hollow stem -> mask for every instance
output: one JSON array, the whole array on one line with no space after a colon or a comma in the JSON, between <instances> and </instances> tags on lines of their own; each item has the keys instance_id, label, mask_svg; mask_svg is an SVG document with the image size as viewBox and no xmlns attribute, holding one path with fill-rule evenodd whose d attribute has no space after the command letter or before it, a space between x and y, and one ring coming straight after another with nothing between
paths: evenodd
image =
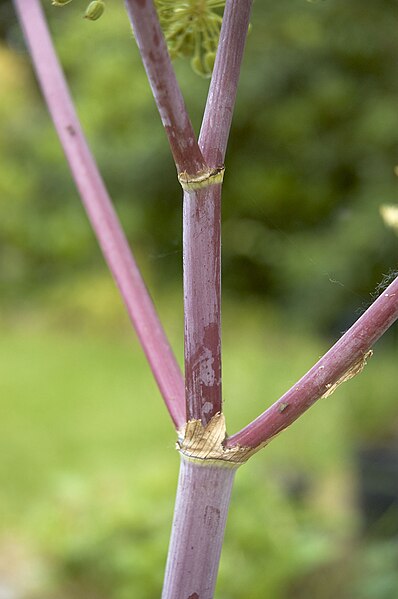
<instances>
[{"instance_id":1,"label":"hollow stem","mask_svg":"<svg viewBox=\"0 0 398 599\"><path fill-rule=\"evenodd\" d=\"M211 465L188 461L181 456L181 461L175 509L163 588L162 599L209 599L213 598L232 487L236 470L222 465Z\"/></svg>"},{"instance_id":2,"label":"hollow stem","mask_svg":"<svg viewBox=\"0 0 398 599\"><path fill-rule=\"evenodd\" d=\"M70 167L75 182L105 258L118 286L164 400L176 427L180 428L185 422L184 384L179 368L134 259L104 184L83 133L60 65L51 38L39 0L13 0L30 50L33 63L45 98Z\"/></svg>"},{"instance_id":3,"label":"hollow stem","mask_svg":"<svg viewBox=\"0 0 398 599\"><path fill-rule=\"evenodd\" d=\"M340 339L299 381L276 402L256 419L240 431L228 438L226 444L227 448L236 445L248 447L257 447L267 442L297 419L320 398L327 393L352 369L360 367L371 347L398 318L398 276L381 295Z\"/></svg>"}]
</instances>

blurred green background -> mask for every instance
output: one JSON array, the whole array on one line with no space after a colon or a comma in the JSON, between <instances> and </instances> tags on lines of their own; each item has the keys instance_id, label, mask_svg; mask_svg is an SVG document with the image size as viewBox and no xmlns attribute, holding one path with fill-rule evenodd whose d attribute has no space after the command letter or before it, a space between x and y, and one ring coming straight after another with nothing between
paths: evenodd
<instances>
[{"instance_id":1,"label":"blurred green background","mask_svg":"<svg viewBox=\"0 0 398 599\"><path fill-rule=\"evenodd\" d=\"M31 69L10 1L0 1L0 523L0 599L119 599L160 597L178 468L172 427L84 214ZM236 431L284 392L365 309L397 268L397 237L379 218L380 204L397 204L398 183L393 171L398 159L398 6L397 0L328 0L314 4L301 0L255 1L226 165L223 214L223 300L224 396L229 431ZM395 599L398 595L398 468L397 327L384 336L364 372L321 403L238 472L216 592L218 599ZM46 6L51 27L84 127L148 285L180 361L182 356L181 249L181 194L167 145L121 2L108 2L106 15L94 24L80 19L85 2L77 0L62 10ZM182 60L175 64L196 129L199 125L209 82L196 76Z\"/></svg>"}]
</instances>

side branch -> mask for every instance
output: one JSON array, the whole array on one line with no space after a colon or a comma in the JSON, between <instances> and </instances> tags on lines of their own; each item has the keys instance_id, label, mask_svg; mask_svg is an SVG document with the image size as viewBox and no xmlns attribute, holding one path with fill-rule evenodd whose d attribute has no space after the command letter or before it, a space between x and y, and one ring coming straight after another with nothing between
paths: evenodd
<instances>
[{"instance_id":1,"label":"side branch","mask_svg":"<svg viewBox=\"0 0 398 599\"><path fill-rule=\"evenodd\" d=\"M252 3L252 0L227 0L224 12L219 44L204 115L199 140L199 145L208 164L213 168L224 164L225 156L236 96L241 64L246 40Z\"/></svg>"},{"instance_id":2,"label":"side branch","mask_svg":"<svg viewBox=\"0 0 398 599\"><path fill-rule=\"evenodd\" d=\"M167 135L178 173L187 173L193 176L202 172L207 173L208 169L201 152L182 96L168 52L167 47L153 0L125 0L128 13L156 104L160 114L163 125Z\"/></svg>"},{"instance_id":3,"label":"side branch","mask_svg":"<svg viewBox=\"0 0 398 599\"><path fill-rule=\"evenodd\" d=\"M226 446L258 447L267 443L276 435L297 419L320 398L329 395L335 386L359 372L366 361L372 346L395 321L398 317L398 276L393 282L331 349L288 391L275 403L255 420L240 431L227 439Z\"/></svg>"},{"instance_id":4,"label":"side branch","mask_svg":"<svg viewBox=\"0 0 398 599\"><path fill-rule=\"evenodd\" d=\"M130 249L102 179L84 136L60 65L57 58L41 5L39 0L13 0L31 53L34 66L45 98L70 167L74 179L106 260L120 291L166 405L177 429L185 424L184 385L180 371Z\"/></svg>"}]
</instances>

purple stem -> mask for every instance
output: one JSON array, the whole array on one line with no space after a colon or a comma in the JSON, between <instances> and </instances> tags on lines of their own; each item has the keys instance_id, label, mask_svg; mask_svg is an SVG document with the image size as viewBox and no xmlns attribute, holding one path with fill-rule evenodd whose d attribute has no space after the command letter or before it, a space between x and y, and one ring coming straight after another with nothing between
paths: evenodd
<instances>
[{"instance_id":1,"label":"purple stem","mask_svg":"<svg viewBox=\"0 0 398 599\"><path fill-rule=\"evenodd\" d=\"M248 30L252 0L227 0L224 12L219 44L214 68L205 109L199 140L199 145L207 162L211 168L222 166L224 162L236 96L241 64Z\"/></svg>"},{"instance_id":2,"label":"purple stem","mask_svg":"<svg viewBox=\"0 0 398 599\"><path fill-rule=\"evenodd\" d=\"M204 189L184 193L183 237L184 243L185 371L187 411L187 419L201 419L204 425L218 412L222 411L221 378L221 275L220 271L221 255L221 185L213 185ZM220 37L220 41L206 106L199 143L210 168L217 168L223 165L235 101L240 69L250 16L252 0L227 0Z\"/></svg>"},{"instance_id":3,"label":"purple stem","mask_svg":"<svg viewBox=\"0 0 398 599\"><path fill-rule=\"evenodd\" d=\"M185 421L184 385L180 371L129 247L97 167L84 136L57 57L39 0L13 0L30 50L35 69L74 179L106 260L119 288L136 331L164 400L176 427L182 427Z\"/></svg>"},{"instance_id":4,"label":"purple stem","mask_svg":"<svg viewBox=\"0 0 398 599\"><path fill-rule=\"evenodd\" d=\"M220 249L221 185L212 185L195 191L185 191L184 196L183 234L185 342L185 379L187 419L201 419L204 425L221 409L221 367L220 284ZM192 176L208 170L196 140L174 72L152 0L125 0L142 58L159 112L170 143L178 172L185 172Z\"/></svg>"},{"instance_id":5,"label":"purple stem","mask_svg":"<svg viewBox=\"0 0 398 599\"><path fill-rule=\"evenodd\" d=\"M230 447L237 445L251 447L257 447L267 442L297 419L321 397L351 368L366 355L372 346L394 322L398 317L398 276L392 283L345 334L341 338L299 381L276 402L256 419L240 431L228 438L226 445Z\"/></svg>"},{"instance_id":6,"label":"purple stem","mask_svg":"<svg viewBox=\"0 0 398 599\"><path fill-rule=\"evenodd\" d=\"M209 599L213 598L232 486L236 469L223 466L199 464L181 458L181 462L174 516L162 596L162 599Z\"/></svg>"},{"instance_id":7,"label":"purple stem","mask_svg":"<svg viewBox=\"0 0 398 599\"><path fill-rule=\"evenodd\" d=\"M187 420L200 419L205 426L212 417L222 409L221 385L221 274L220 270L221 256L221 185L216 184L193 192L184 192L183 225L184 306L185 326L185 375Z\"/></svg>"},{"instance_id":8,"label":"purple stem","mask_svg":"<svg viewBox=\"0 0 398 599\"><path fill-rule=\"evenodd\" d=\"M153 1L149 0L125 0L127 10L153 94L164 127L166 132L177 169L179 173L186 172L191 175L208 170L199 147L171 62L164 37Z\"/></svg>"}]
</instances>

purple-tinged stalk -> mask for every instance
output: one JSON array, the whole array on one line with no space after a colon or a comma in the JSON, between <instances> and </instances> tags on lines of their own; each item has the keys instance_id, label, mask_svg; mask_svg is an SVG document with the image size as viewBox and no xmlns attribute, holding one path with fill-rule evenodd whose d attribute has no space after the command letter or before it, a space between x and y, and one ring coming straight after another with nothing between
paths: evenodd
<instances>
[{"instance_id":1,"label":"purple-tinged stalk","mask_svg":"<svg viewBox=\"0 0 398 599\"><path fill-rule=\"evenodd\" d=\"M83 133L66 83L53 46L41 5L39 0L13 0L28 44L35 69L45 98L69 164L74 179L106 260L118 286L164 400L176 427L181 427L185 421L184 385L180 371L129 247L106 189Z\"/></svg>"},{"instance_id":2,"label":"purple-tinged stalk","mask_svg":"<svg viewBox=\"0 0 398 599\"><path fill-rule=\"evenodd\" d=\"M184 194L184 293L185 317L186 418L181 375L130 251L103 183L83 135L45 23L39 0L14 0L22 23L41 85L80 193L101 246L122 294L150 364L175 424L180 428L190 419L180 438L181 465L173 527L162 599L212 599L214 590L234 474L238 465L296 419L318 399L331 393L336 386L361 370L373 344L398 317L398 278L393 282L355 324L304 377L270 408L241 431L226 439L221 404L220 267L220 218L223 165L236 95L238 79L248 26L252 0L227 0L215 66L205 111L199 143L196 141L174 73L152 0L125 0L158 108L169 140Z\"/></svg>"},{"instance_id":3,"label":"purple-tinged stalk","mask_svg":"<svg viewBox=\"0 0 398 599\"><path fill-rule=\"evenodd\" d=\"M225 154L235 100L241 63L249 21L252 0L227 0L216 59L203 121L199 144L211 172L215 174L200 186L184 187L183 233L186 403L187 420L199 420L204 428L222 409L221 378L221 187ZM189 461L182 454L173 525L166 568L162 599L213 599L231 492L236 467L229 467L227 462L202 459Z\"/></svg>"},{"instance_id":4,"label":"purple-tinged stalk","mask_svg":"<svg viewBox=\"0 0 398 599\"><path fill-rule=\"evenodd\" d=\"M200 142L203 154L209 163L198 164L198 150L178 87L152 0L126 0L127 8L160 115L167 134L176 164L180 182L184 190L183 229L185 365L186 407L187 421L199 420L205 427L222 408L221 393L221 279L220 275L221 187L224 169L223 163L231 122L244 46L248 28L251 1L227 1L221 33L221 40L209 93ZM213 596L235 468L231 468L222 460L211 461L204 459L189 461L182 457L174 519L163 591L163 599L211 599ZM182 124L177 125L177 117L182 118Z\"/></svg>"},{"instance_id":5,"label":"purple-tinged stalk","mask_svg":"<svg viewBox=\"0 0 398 599\"><path fill-rule=\"evenodd\" d=\"M126 0L127 9L157 107L170 144L180 181L184 189L183 240L185 339L185 378L187 419L202 419L203 424L207 423L213 415L221 410L221 387L220 260L221 189L219 184L214 183L223 177L216 167L210 171L199 148L174 72L156 10L152 0Z\"/></svg>"},{"instance_id":6,"label":"purple-tinged stalk","mask_svg":"<svg viewBox=\"0 0 398 599\"><path fill-rule=\"evenodd\" d=\"M178 173L187 173L194 176L199 173L207 171L207 166L200 151L171 62L162 30L160 26L155 6L152 0L124 0L145 69L149 80L154 98L165 130L167 135Z\"/></svg>"},{"instance_id":7,"label":"purple-tinged stalk","mask_svg":"<svg viewBox=\"0 0 398 599\"><path fill-rule=\"evenodd\" d=\"M243 429L227 439L226 446L231 447L238 445L246 447L258 447L267 443L276 435L286 428L298 418L320 398L330 394L339 383L350 378L362 369L373 345L398 318L398 276L383 292L379 297L327 353L288 391L276 402L256 419Z\"/></svg>"},{"instance_id":8,"label":"purple-tinged stalk","mask_svg":"<svg viewBox=\"0 0 398 599\"><path fill-rule=\"evenodd\" d=\"M221 184L215 184L201 189L184 192L183 209L183 264L184 286L184 310L185 320L184 333L186 405L187 420L201 420L204 427L213 416L222 410L221 383Z\"/></svg>"},{"instance_id":9,"label":"purple-tinged stalk","mask_svg":"<svg viewBox=\"0 0 398 599\"><path fill-rule=\"evenodd\" d=\"M250 16L253 0L227 0L225 7L218 48L203 119L199 140L199 145L208 164L212 167L216 167L224 163L225 156L235 103L242 60L248 31Z\"/></svg>"},{"instance_id":10,"label":"purple-tinged stalk","mask_svg":"<svg viewBox=\"0 0 398 599\"><path fill-rule=\"evenodd\" d=\"M221 361L221 183L214 184L210 178L207 187L184 191L183 232L185 341L185 362L186 405L187 420L201 420L205 426L214 415L222 411ZM227 0L223 18L219 45L212 77L199 140L200 147L211 170L216 173L222 171L235 101L241 64L250 17L251 0Z\"/></svg>"},{"instance_id":11,"label":"purple-tinged stalk","mask_svg":"<svg viewBox=\"0 0 398 599\"><path fill-rule=\"evenodd\" d=\"M188 460L182 457L170 544L163 590L162 599L212 599L217 578L218 568L230 499L236 468L223 464L203 465L199 462Z\"/></svg>"}]
</instances>

